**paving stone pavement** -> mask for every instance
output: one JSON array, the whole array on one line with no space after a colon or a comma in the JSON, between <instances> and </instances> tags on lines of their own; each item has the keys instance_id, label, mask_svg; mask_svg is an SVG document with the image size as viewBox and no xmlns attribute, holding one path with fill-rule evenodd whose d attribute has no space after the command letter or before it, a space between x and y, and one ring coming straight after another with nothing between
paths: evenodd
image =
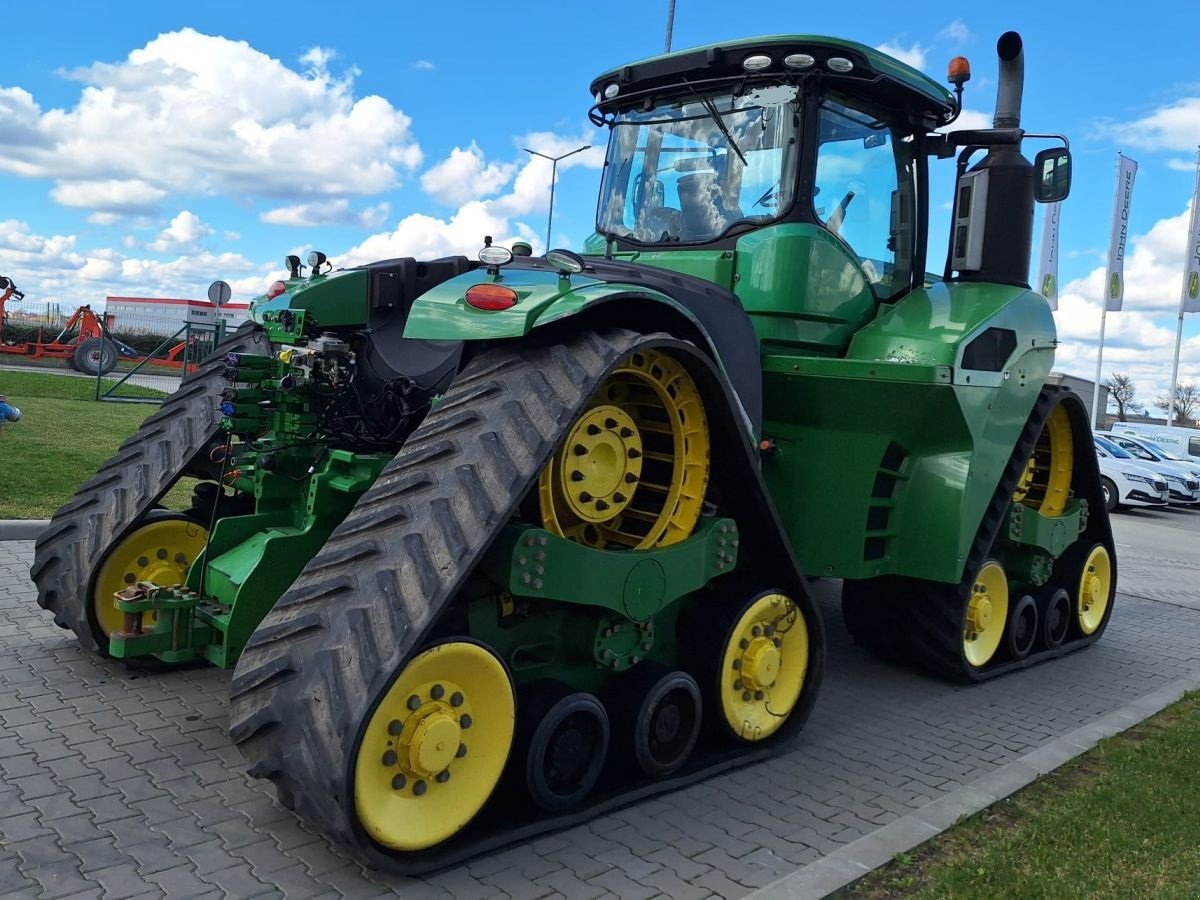
<instances>
[{"instance_id":1,"label":"paving stone pavement","mask_svg":"<svg viewBox=\"0 0 1200 900\"><path fill-rule=\"evenodd\" d=\"M828 675L815 712L796 749L778 757L416 881L365 872L277 806L266 783L250 780L225 733L228 673L209 668L153 674L134 673L86 654L36 606L27 573L33 546L26 542L0 542L0 895L7 897L403 897L739 898L1174 679L1200 670L1200 610L1122 595L1104 640L1085 651L972 688L958 687L877 662L850 644L840 623L834 584L815 585L829 633Z\"/></svg>"}]
</instances>

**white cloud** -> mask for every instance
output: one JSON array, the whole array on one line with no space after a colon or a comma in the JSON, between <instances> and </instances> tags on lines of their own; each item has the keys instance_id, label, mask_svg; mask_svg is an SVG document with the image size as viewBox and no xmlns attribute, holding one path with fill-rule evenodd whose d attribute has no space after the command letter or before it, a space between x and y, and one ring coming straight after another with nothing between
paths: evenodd
<instances>
[{"instance_id":1,"label":"white cloud","mask_svg":"<svg viewBox=\"0 0 1200 900\"><path fill-rule=\"evenodd\" d=\"M259 217L261 221L271 224L302 227L311 227L323 225L349 225L354 227L379 228L386 220L390 210L389 204L385 202L359 210L353 210L345 198L320 200L289 206L276 208L261 213Z\"/></svg>"},{"instance_id":2,"label":"white cloud","mask_svg":"<svg viewBox=\"0 0 1200 900\"><path fill-rule=\"evenodd\" d=\"M961 44L967 42L971 37L971 33L967 25L960 19L955 19L938 33L937 38Z\"/></svg>"},{"instance_id":3,"label":"white cloud","mask_svg":"<svg viewBox=\"0 0 1200 900\"><path fill-rule=\"evenodd\" d=\"M876 49L905 63L919 70L923 70L926 62L926 49L915 43L908 47L904 47L898 42L886 42L878 45Z\"/></svg>"},{"instance_id":4,"label":"white cloud","mask_svg":"<svg viewBox=\"0 0 1200 900\"><path fill-rule=\"evenodd\" d=\"M310 198L373 194L395 187L402 172L419 166L422 152L410 133L411 119L380 96L354 97L354 69L338 77L329 72L330 51L313 47L301 60L309 69L300 73L245 43L186 29L158 36L118 63L99 63L69 74L85 84L74 108L42 110L30 93L18 87L0 89L0 171L58 181L52 196L60 203L113 212L146 211L169 193Z\"/></svg>"},{"instance_id":5,"label":"white cloud","mask_svg":"<svg viewBox=\"0 0 1200 900\"><path fill-rule=\"evenodd\" d=\"M61 180L50 192L52 198L61 205L122 214L150 212L167 195L167 191L139 179L83 180L77 181Z\"/></svg>"},{"instance_id":6,"label":"white cloud","mask_svg":"<svg viewBox=\"0 0 1200 900\"><path fill-rule=\"evenodd\" d=\"M1153 150L1194 151L1200 138L1200 96L1190 96L1160 107L1140 118L1127 123L1103 123L1099 130L1122 145Z\"/></svg>"},{"instance_id":7,"label":"white cloud","mask_svg":"<svg viewBox=\"0 0 1200 900\"><path fill-rule=\"evenodd\" d=\"M336 258L338 265L354 265L394 256L433 257L456 254L474 255L482 245L483 237L490 234L498 243L506 244L515 239L527 240L537 253L544 250L544 232L519 219L524 216L543 213L547 208L552 167L549 161L538 157L527 157L520 165L507 193L496 198L467 200L454 214L445 219L416 213L401 219L394 230L373 235ZM515 143L555 157L588 144L591 137L586 133L579 136L561 135L549 132L536 132L524 136ZM604 147L596 146L562 160L558 166L558 177L573 168L599 169L603 165ZM481 153L478 164L487 170Z\"/></svg>"},{"instance_id":8,"label":"white cloud","mask_svg":"<svg viewBox=\"0 0 1200 900\"><path fill-rule=\"evenodd\" d=\"M35 309L46 303L57 303L67 311L85 303L95 304L107 295L179 297L204 297L208 284L217 278L224 278L242 292L234 295L244 300L264 291L279 263L255 263L241 254L194 249L169 260L141 258L113 248L78 249L75 236L43 236L32 232L26 222L4 219L0 224L0 258L4 260L2 274L12 277L26 293L25 308Z\"/></svg>"},{"instance_id":9,"label":"white cloud","mask_svg":"<svg viewBox=\"0 0 1200 900\"><path fill-rule=\"evenodd\" d=\"M964 130L991 129L993 122L993 118L991 114L969 109L964 109L957 119L949 125L942 127L941 131L946 132Z\"/></svg>"},{"instance_id":10,"label":"white cloud","mask_svg":"<svg viewBox=\"0 0 1200 900\"><path fill-rule=\"evenodd\" d=\"M465 149L455 146L447 158L425 172L421 177L421 186L425 192L442 203L457 206L474 199L482 199L496 192L510 181L517 168L515 163L485 163L483 151L473 142Z\"/></svg>"},{"instance_id":11,"label":"white cloud","mask_svg":"<svg viewBox=\"0 0 1200 900\"><path fill-rule=\"evenodd\" d=\"M183 209L159 235L156 239L147 245L148 249L157 252L177 251L190 248L204 238L214 233L213 229L202 221L200 217L189 211Z\"/></svg>"},{"instance_id":12,"label":"white cloud","mask_svg":"<svg viewBox=\"0 0 1200 900\"><path fill-rule=\"evenodd\" d=\"M1167 161L1167 168L1175 171L1192 172L1196 171L1196 161L1193 159L1186 159L1174 158Z\"/></svg>"},{"instance_id":13,"label":"white cloud","mask_svg":"<svg viewBox=\"0 0 1200 900\"><path fill-rule=\"evenodd\" d=\"M424 59L420 59L412 63L412 68L418 70L435 70L436 66L433 62Z\"/></svg>"},{"instance_id":14,"label":"white cloud","mask_svg":"<svg viewBox=\"0 0 1200 900\"><path fill-rule=\"evenodd\" d=\"M1190 209L1186 209L1178 215L1159 220L1146 233L1132 238L1132 250L1125 262L1125 294L1123 310L1107 314L1104 354L1104 378L1116 371L1130 374L1137 380L1142 401L1148 402L1156 395L1167 391L1174 340L1174 315L1179 305L1186 233ZM1060 296L1060 309L1055 313L1061 345L1058 349L1055 368L1089 379L1094 378L1099 335L1100 314L1105 282L1104 265L1065 285ZM1200 380L1200 336L1184 341L1181 357L1181 380Z\"/></svg>"}]
</instances>

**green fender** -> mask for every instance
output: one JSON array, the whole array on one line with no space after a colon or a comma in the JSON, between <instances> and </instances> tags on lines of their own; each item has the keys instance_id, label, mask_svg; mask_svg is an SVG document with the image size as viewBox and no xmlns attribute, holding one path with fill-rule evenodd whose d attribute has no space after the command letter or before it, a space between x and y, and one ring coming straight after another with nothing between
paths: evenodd
<instances>
[{"instance_id":1,"label":"green fender","mask_svg":"<svg viewBox=\"0 0 1200 900\"><path fill-rule=\"evenodd\" d=\"M728 379L740 404L748 439L756 440L761 426L761 380L758 343L748 316L732 294L713 284L689 276L633 264L588 259L589 272L564 276L540 267L540 261L529 266L507 266L494 276L480 269L443 282L420 296L410 307L403 337L429 340L488 341L523 338L539 328L583 316L578 327L611 326L633 327L643 331L664 330L695 343L712 356ZM515 291L519 301L507 310L481 311L465 303L466 290L480 283L503 285Z\"/></svg>"}]
</instances>

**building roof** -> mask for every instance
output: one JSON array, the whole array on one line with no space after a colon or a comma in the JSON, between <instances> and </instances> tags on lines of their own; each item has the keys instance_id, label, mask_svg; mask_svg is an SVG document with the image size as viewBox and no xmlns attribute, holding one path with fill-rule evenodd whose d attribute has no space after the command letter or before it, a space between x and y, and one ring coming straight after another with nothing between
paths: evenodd
<instances>
[{"instance_id":1,"label":"building roof","mask_svg":"<svg viewBox=\"0 0 1200 900\"><path fill-rule=\"evenodd\" d=\"M207 300L191 299L108 296L106 302L136 303L170 305L184 305L197 308L214 308L214 304ZM249 309L249 303L243 302L228 302L219 307L223 309Z\"/></svg>"}]
</instances>

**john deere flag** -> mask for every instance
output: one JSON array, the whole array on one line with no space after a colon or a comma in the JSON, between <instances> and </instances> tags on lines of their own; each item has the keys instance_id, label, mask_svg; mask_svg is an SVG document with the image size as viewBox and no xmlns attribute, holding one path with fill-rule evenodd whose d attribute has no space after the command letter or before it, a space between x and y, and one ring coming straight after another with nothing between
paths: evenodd
<instances>
[{"instance_id":1,"label":"john deere flag","mask_svg":"<svg viewBox=\"0 0 1200 900\"><path fill-rule=\"evenodd\" d=\"M1106 280L1106 310L1111 311L1121 310L1124 292L1124 277L1123 270L1126 251L1129 225L1130 204L1138 163L1118 153L1118 173L1113 212Z\"/></svg>"},{"instance_id":2,"label":"john deere flag","mask_svg":"<svg viewBox=\"0 0 1200 900\"><path fill-rule=\"evenodd\" d=\"M1190 224L1185 251L1185 266L1181 308L1182 313L1200 312L1200 153L1198 153L1197 165L1196 186L1193 194Z\"/></svg>"},{"instance_id":3,"label":"john deere flag","mask_svg":"<svg viewBox=\"0 0 1200 900\"><path fill-rule=\"evenodd\" d=\"M1047 204L1044 215L1039 266L1035 287L1047 300L1051 309L1055 311L1058 307L1058 242L1060 202Z\"/></svg>"}]
</instances>

